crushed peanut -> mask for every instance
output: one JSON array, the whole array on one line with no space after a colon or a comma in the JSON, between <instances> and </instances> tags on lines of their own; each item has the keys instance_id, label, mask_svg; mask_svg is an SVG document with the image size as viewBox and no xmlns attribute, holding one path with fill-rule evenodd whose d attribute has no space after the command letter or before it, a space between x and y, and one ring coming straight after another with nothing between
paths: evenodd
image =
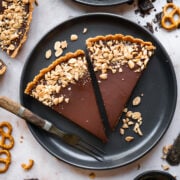
<instances>
[{"instance_id":1,"label":"crushed peanut","mask_svg":"<svg viewBox=\"0 0 180 180\"><path fill-rule=\"evenodd\" d=\"M133 112L131 117L133 118L131 119L137 120L141 118L141 113L139 112Z\"/></svg>"},{"instance_id":2,"label":"crushed peanut","mask_svg":"<svg viewBox=\"0 0 180 180\"><path fill-rule=\"evenodd\" d=\"M107 79L108 75L105 73L101 74L100 73L100 78L103 79Z\"/></svg>"},{"instance_id":3,"label":"crushed peanut","mask_svg":"<svg viewBox=\"0 0 180 180\"><path fill-rule=\"evenodd\" d=\"M63 50L66 48L67 48L68 45L66 40L62 41L57 41L54 43L55 57L58 57L62 55L63 54ZM52 56L52 50L50 49L48 50L47 50L45 54L45 58L48 59Z\"/></svg>"},{"instance_id":4,"label":"crushed peanut","mask_svg":"<svg viewBox=\"0 0 180 180\"><path fill-rule=\"evenodd\" d=\"M61 42L60 41L56 41L54 45L54 50L58 50L60 47L61 46Z\"/></svg>"},{"instance_id":5,"label":"crushed peanut","mask_svg":"<svg viewBox=\"0 0 180 180\"><path fill-rule=\"evenodd\" d=\"M51 49L47 50L45 54L45 58L48 59L51 57L52 53Z\"/></svg>"},{"instance_id":6,"label":"crushed peanut","mask_svg":"<svg viewBox=\"0 0 180 180\"><path fill-rule=\"evenodd\" d=\"M135 106L138 106L141 102L141 98L142 97L138 96L134 98L132 103L134 107Z\"/></svg>"},{"instance_id":7,"label":"crushed peanut","mask_svg":"<svg viewBox=\"0 0 180 180\"><path fill-rule=\"evenodd\" d=\"M57 41L54 43L55 57L58 57L62 55L64 49L67 48L67 41Z\"/></svg>"},{"instance_id":8,"label":"crushed peanut","mask_svg":"<svg viewBox=\"0 0 180 180\"><path fill-rule=\"evenodd\" d=\"M55 53L55 57L57 57L61 56L63 52L62 48L58 48L60 49L57 49Z\"/></svg>"},{"instance_id":9,"label":"crushed peanut","mask_svg":"<svg viewBox=\"0 0 180 180\"><path fill-rule=\"evenodd\" d=\"M123 135L124 135L125 131L123 128L120 128L120 134Z\"/></svg>"},{"instance_id":10,"label":"crushed peanut","mask_svg":"<svg viewBox=\"0 0 180 180\"><path fill-rule=\"evenodd\" d=\"M59 46L63 49L67 48L68 44L66 40L65 41L61 41L61 46Z\"/></svg>"},{"instance_id":11,"label":"crushed peanut","mask_svg":"<svg viewBox=\"0 0 180 180\"><path fill-rule=\"evenodd\" d=\"M140 127L142 124L142 118L143 120L141 113L139 112L134 112L127 109L129 108L124 108L123 113L125 113L125 118L123 119L122 120L123 123L120 129L120 134L123 135L125 134L125 130L128 129L129 129L130 126L133 126L133 131L140 136L143 136L143 134Z\"/></svg>"},{"instance_id":12,"label":"crushed peanut","mask_svg":"<svg viewBox=\"0 0 180 180\"><path fill-rule=\"evenodd\" d=\"M125 141L130 142L134 140L134 137L130 136L126 136L125 139Z\"/></svg>"},{"instance_id":13,"label":"crushed peanut","mask_svg":"<svg viewBox=\"0 0 180 180\"><path fill-rule=\"evenodd\" d=\"M76 41L78 39L78 35L74 34L72 34L70 38L72 42L73 41Z\"/></svg>"}]
</instances>

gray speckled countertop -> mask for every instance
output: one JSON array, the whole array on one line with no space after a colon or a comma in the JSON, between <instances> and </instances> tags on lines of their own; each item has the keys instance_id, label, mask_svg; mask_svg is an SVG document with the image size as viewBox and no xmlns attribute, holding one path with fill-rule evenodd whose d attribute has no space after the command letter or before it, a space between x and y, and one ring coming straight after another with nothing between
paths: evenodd
<instances>
[{"instance_id":1,"label":"gray speckled countertop","mask_svg":"<svg viewBox=\"0 0 180 180\"><path fill-rule=\"evenodd\" d=\"M140 159L126 166L106 171L100 171L81 169L70 165L58 160L46 151L35 139L29 130L25 122L12 114L0 108L0 121L10 121L13 126L13 135L15 139L15 147L11 150L12 156L12 162L7 172L0 175L0 180L20 180L34 178L41 180L72 180L70 179L86 180L91 179L89 175L92 171L95 175L94 179L105 180L131 180L140 173L149 170L162 170L161 165L167 163L161 159L162 153L162 149L164 145L172 144L179 131L180 123L180 100L178 95L176 110L171 124L168 130L160 141L150 152ZM111 7L93 7L82 5L70 0L38 0L39 5L34 10L33 19L27 41L21 50L18 56L14 59L9 58L5 53L0 52L0 58L6 62L8 69L5 75L0 78L0 89L1 95L7 96L12 99L18 102L20 101L19 92L19 88L22 69L31 51L43 36L50 30L62 22L70 18L90 12L109 12L121 15L143 26L154 18L154 14L161 11L163 6L166 4L166 0L156 1L154 4L156 10L143 18L138 14L135 14L136 4L128 5L119 5ZM179 50L180 44L180 30L178 29L171 32L168 32L154 24L157 29L154 34L163 45L170 57L174 66L178 84L180 81L180 54ZM28 162L28 159L34 159L35 163L32 169L28 171L24 171L21 167L21 163ZM170 167L169 172L177 176L177 179L180 179L179 167ZM178 0L174 0L174 3L180 7L180 3Z\"/></svg>"}]
</instances>

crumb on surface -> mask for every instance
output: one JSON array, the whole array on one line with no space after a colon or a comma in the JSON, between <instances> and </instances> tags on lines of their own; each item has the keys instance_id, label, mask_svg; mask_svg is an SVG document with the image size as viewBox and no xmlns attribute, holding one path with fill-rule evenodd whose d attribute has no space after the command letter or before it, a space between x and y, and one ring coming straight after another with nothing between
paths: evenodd
<instances>
[{"instance_id":1,"label":"crumb on surface","mask_svg":"<svg viewBox=\"0 0 180 180\"><path fill-rule=\"evenodd\" d=\"M165 165L163 164L160 166L162 167L164 171L168 171L170 168L170 166L166 164Z\"/></svg>"},{"instance_id":2,"label":"crumb on surface","mask_svg":"<svg viewBox=\"0 0 180 180\"><path fill-rule=\"evenodd\" d=\"M89 175L90 180L91 179L95 179L96 175L94 172L91 172Z\"/></svg>"},{"instance_id":3,"label":"crumb on surface","mask_svg":"<svg viewBox=\"0 0 180 180\"><path fill-rule=\"evenodd\" d=\"M88 29L86 28L83 29L83 34L87 33Z\"/></svg>"}]
</instances>

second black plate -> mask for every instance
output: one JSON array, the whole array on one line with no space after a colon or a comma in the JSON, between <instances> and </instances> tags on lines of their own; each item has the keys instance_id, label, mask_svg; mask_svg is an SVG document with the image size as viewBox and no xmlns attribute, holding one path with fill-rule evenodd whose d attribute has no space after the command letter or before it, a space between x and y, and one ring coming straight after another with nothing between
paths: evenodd
<instances>
[{"instance_id":1,"label":"second black plate","mask_svg":"<svg viewBox=\"0 0 180 180\"><path fill-rule=\"evenodd\" d=\"M73 0L75 1L82 4L94 6L109 6L121 4L127 3L131 3L134 1L132 0Z\"/></svg>"},{"instance_id":2,"label":"second black plate","mask_svg":"<svg viewBox=\"0 0 180 180\"><path fill-rule=\"evenodd\" d=\"M40 144L48 151L59 159L76 166L91 169L108 169L126 165L136 160L144 155L153 147L154 147L166 131L172 119L176 105L177 91L176 79L173 67L170 58L161 44L154 36L145 29L134 23L122 17L115 15L103 13L95 13L74 18L60 24L44 36L31 53L26 63L22 74L20 92L21 102L23 105L42 117L54 123L58 127L71 132L78 134L86 139L91 143L97 145L105 150L104 161L100 162L84 154L77 150L70 147L58 139L43 131L29 124L29 128ZM138 38L141 38L146 41L151 41L156 46L156 50L142 77L134 90L129 102L137 95L144 94L141 105L133 109L130 103L128 105L129 109L141 112L143 117L143 123L141 128L144 135L140 137L134 133L132 129L128 129L125 135L131 135L135 137L135 140L128 144L119 133L119 129L122 124L120 121L116 129L112 134L107 144L104 144L74 124L66 120L61 116L49 108L45 106L23 93L26 86L41 69L48 66L55 59L54 55L50 60L45 60L45 53L48 48L53 49L54 43L58 40L68 40L68 47L64 52L74 51L78 49L86 50L85 41L88 37L92 37L98 35L116 34L119 33L126 35L131 35ZM79 38L76 42L70 42L70 34L77 34ZM84 35L82 32L85 27L89 30Z\"/></svg>"}]
</instances>

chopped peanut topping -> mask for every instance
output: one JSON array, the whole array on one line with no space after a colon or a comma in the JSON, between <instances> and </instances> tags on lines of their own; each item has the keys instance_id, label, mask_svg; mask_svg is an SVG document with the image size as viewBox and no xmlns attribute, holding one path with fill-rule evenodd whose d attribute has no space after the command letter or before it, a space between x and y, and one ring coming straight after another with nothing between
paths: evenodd
<instances>
[{"instance_id":1,"label":"chopped peanut topping","mask_svg":"<svg viewBox=\"0 0 180 180\"><path fill-rule=\"evenodd\" d=\"M50 71L46 72L41 79L37 84L31 91L31 95L40 101L44 104L48 106L51 106L60 104L64 102L69 104L70 98L68 97L64 97L64 96L61 92L62 88L66 88L71 89L70 84L73 84L85 75L88 74L87 63L85 57L86 56L81 56L74 58L70 58L69 60L65 62L61 62L61 63L56 65L55 68ZM58 93L58 96L54 95Z\"/></svg>"},{"instance_id":2,"label":"chopped peanut topping","mask_svg":"<svg viewBox=\"0 0 180 180\"><path fill-rule=\"evenodd\" d=\"M115 38L115 36L109 36L111 35L104 37L98 36L94 38L90 38L86 41L90 56L92 61L93 61L94 67L94 71L101 71L102 74L106 73L109 69L112 73L121 72L123 71L123 66L126 65L135 72L140 72L144 70L148 62L151 55L153 54L154 48L151 44L147 43L142 43L136 42L136 38L134 41L124 40L120 37ZM107 79L103 77L105 76L100 76L101 79Z\"/></svg>"}]
</instances>

